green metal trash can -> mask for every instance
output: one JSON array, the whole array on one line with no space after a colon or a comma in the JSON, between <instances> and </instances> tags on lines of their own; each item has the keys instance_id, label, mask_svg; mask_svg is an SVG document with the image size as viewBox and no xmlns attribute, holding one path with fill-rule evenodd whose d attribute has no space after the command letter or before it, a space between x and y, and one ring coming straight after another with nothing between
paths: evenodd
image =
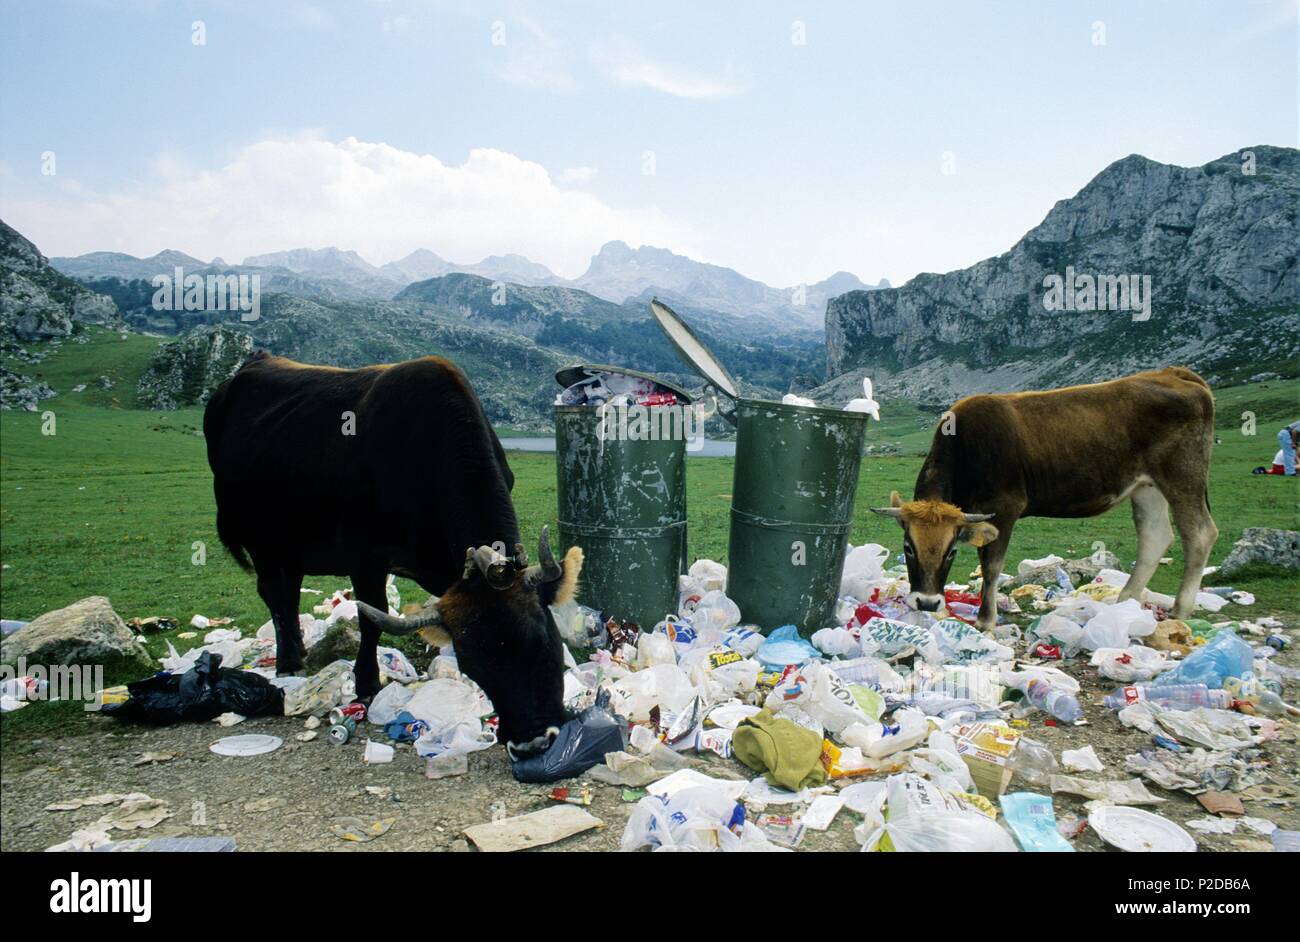
<instances>
[{"instance_id":1,"label":"green metal trash can","mask_svg":"<svg viewBox=\"0 0 1300 942\"><path fill-rule=\"evenodd\" d=\"M686 437L680 434L652 438L619 436L617 410L591 405L555 405L558 525L561 547L581 546L585 556L579 596L583 603L621 621L631 621L648 630L678 607L678 578L687 565L686 472ZM566 389L588 376L615 374L646 379L672 391L681 405L690 405L691 397L686 391L653 376L614 366L581 366L562 369L555 376ZM674 420L664 412L672 406L643 406L649 429L672 429Z\"/></svg>"},{"instance_id":2,"label":"green metal trash can","mask_svg":"<svg viewBox=\"0 0 1300 942\"><path fill-rule=\"evenodd\" d=\"M726 594L739 606L743 619L767 631L793 623L805 636L832 624L847 547L864 444L867 414L742 398L733 378L672 310L655 299L651 306L655 317L681 354L716 390L736 404L729 418L737 427Z\"/></svg>"}]
</instances>

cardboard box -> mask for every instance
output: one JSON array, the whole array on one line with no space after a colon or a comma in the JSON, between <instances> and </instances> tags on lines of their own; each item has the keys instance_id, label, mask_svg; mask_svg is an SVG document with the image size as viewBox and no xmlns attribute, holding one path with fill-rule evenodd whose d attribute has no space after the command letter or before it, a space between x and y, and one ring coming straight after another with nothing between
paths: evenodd
<instances>
[{"instance_id":1,"label":"cardboard box","mask_svg":"<svg viewBox=\"0 0 1300 942\"><path fill-rule=\"evenodd\" d=\"M978 723L959 727L955 732L958 752L967 764L978 792L987 798L995 800L1005 792L1013 773L1010 761L1021 736L1021 732L1008 726L992 723Z\"/></svg>"}]
</instances>

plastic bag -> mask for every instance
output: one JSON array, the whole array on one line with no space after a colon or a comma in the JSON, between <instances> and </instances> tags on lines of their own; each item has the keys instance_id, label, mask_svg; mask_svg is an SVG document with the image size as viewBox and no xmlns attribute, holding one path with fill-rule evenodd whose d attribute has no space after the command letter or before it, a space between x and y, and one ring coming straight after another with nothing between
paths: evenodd
<instances>
[{"instance_id":1,"label":"plastic bag","mask_svg":"<svg viewBox=\"0 0 1300 942\"><path fill-rule=\"evenodd\" d=\"M398 682L394 681L385 686L374 697L367 713L367 719L376 725L385 726L396 718L397 714L402 711L414 695L415 691L408 688Z\"/></svg>"},{"instance_id":2,"label":"plastic bag","mask_svg":"<svg viewBox=\"0 0 1300 942\"><path fill-rule=\"evenodd\" d=\"M1029 638L1059 646L1064 657L1073 657L1081 648L1084 630L1082 625L1057 612L1050 612L1031 623L1029 627Z\"/></svg>"},{"instance_id":3,"label":"plastic bag","mask_svg":"<svg viewBox=\"0 0 1300 942\"><path fill-rule=\"evenodd\" d=\"M635 664L639 669L661 665L677 665L677 650L673 642L664 634L651 632L643 635L638 639Z\"/></svg>"},{"instance_id":4,"label":"plastic bag","mask_svg":"<svg viewBox=\"0 0 1300 942\"><path fill-rule=\"evenodd\" d=\"M885 580L884 568L889 558L889 550L881 545L871 543L856 547L849 546L841 577L840 596L851 596L857 599L866 599L870 597L877 583Z\"/></svg>"},{"instance_id":5,"label":"plastic bag","mask_svg":"<svg viewBox=\"0 0 1300 942\"><path fill-rule=\"evenodd\" d=\"M969 767L958 751L956 742L949 733L936 730L930 733L926 748L915 749L910 755L912 770L924 776L946 791L957 793L974 792L975 786Z\"/></svg>"},{"instance_id":6,"label":"plastic bag","mask_svg":"<svg viewBox=\"0 0 1300 942\"><path fill-rule=\"evenodd\" d=\"M850 688L825 663L813 663L801 671L790 675L768 695L764 705L774 713L779 713L792 705L796 705L820 723L828 732L837 733L854 724L863 724L871 722L862 707L858 705Z\"/></svg>"},{"instance_id":7,"label":"plastic bag","mask_svg":"<svg viewBox=\"0 0 1300 942\"><path fill-rule=\"evenodd\" d=\"M611 693L614 710L636 724L649 720L650 710L656 706L675 713L686 707L697 693L685 672L675 664L665 664L644 669L606 683Z\"/></svg>"},{"instance_id":8,"label":"plastic bag","mask_svg":"<svg viewBox=\"0 0 1300 942\"><path fill-rule=\"evenodd\" d=\"M902 654L910 648L916 649L929 664L942 664L944 659L938 644L930 630L919 625L892 619L880 618L870 618L862 628L861 641L863 653L887 658Z\"/></svg>"},{"instance_id":9,"label":"plastic bag","mask_svg":"<svg viewBox=\"0 0 1300 942\"><path fill-rule=\"evenodd\" d=\"M1197 649L1173 669L1161 675L1154 681L1155 685L1204 683L1211 689L1221 688L1227 677L1241 677L1252 670L1254 656L1250 646L1229 629L1222 629L1207 644Z\"/></svg>"},{"instance_id":10,"label":"plastic bag","mask_svg":"<svg viewBox=\"0 0 1300 942\"><path fill-rule=\"evenodd\" d=\"M528 783L549 782L580 775L603 761L606 753L625 751L627 720L610 712L610 695L608 690L601 690L597 695L596 703L562 726L555 740L547 750L541 754L512 762L512 774L517 781Z\"/></svg>"},{"instance_id":11,"label":"plastic bag","mask_svg":"<svg viewBox=\"0 0 1300 942\"><path fill-rule=\"evenodd\" d=\"M741 620L741 613L738 605L720 590L712 590L705 593L700 599L691 617L692 621L698 632L715 631L723 631L739 624Z\"/></svg>"},{"instance_id":12,"label":"plastic bag","mask_svg":"<svg viewBox=\"0 0 1300 942\"><path fill-rule=\"evenodd\" d=\"M1102 648L1122 648L1128 646L1130 638L1143 637L1154 633L1156 622L1152 613L1144 609L1135 598L1126 601L1104 606L1099 612L1087 621L1081 641L1082 647L1091 650Z\"/></svg>"},{"instance_id":13,"label":"plastic bag","mask_svg":"<svg viewBox=\"0 0 1300 942\"><path fill-rule=\"evenodd\" d=\"M946 662L972 663L977 662L999 662L1013 659L1016 653L1010 648L983 634L979 629L955 619L943 619L931 627L931 631Z\"/></svg>"},{"instance_id":14,"label":"plastic bag","mask_svg":"<svg viewBox=\"0 0 1300 942\"><path fill-rule=\"evenodd\" d=\"M379 646L377 650L377 658L379 667L387 674L390 679L406 683L410 683L419 679L419 673L414 667L405 653L395 648Z\"/></svg>"},{"instance_id":15,"label":"plastic bag","mask_svg":"<svg viewBox=\"0 0 1300 942\"><path fill-rule=\"evenodd\" d=\"M929 721L925 714L917 710L903 708L895 711L892 723L856 723L844 729L840 738L848 745L860 749L865 756L874 759L881 759L914 746L927 737L929 730Z\"/></svg>"},{"instance_id":16,"label":"plastic bag","mask_svg":"<svg viewBox=\"0 0 1300 942\"><path fill-rule=\"evenodd\" d=\"M1094 652L1090 662L1092 666L1096 666L1102 676L1124 683L1150 680L1158 674L1172 666L1163 653L1154 649L1137 645L1131 645L1123 649L1105 648L1098 649Z\"/></svg>"},{"instance_id":17,"label":"plastic bag","mask_svg":"<svg viewBox=\"0 0 1300 942\"><path fill-rule=\"evenodd\" d=\"M1057 832L1052 797L1026 792L1001 795L1000 805L1008 825L1015 834L1022 849L1027 852L1073 852L1074 848Z\"/></svg>"},{"instance_id":18,"label":"plastic bag","mask_svg":"<svg viewBox=\"0 0 1300 942\"><path fill-rule=\"evenodd\" d=\"M707 787L690 787L666 796L648 795L640 800L629 818L620 845L622 851L635 851L645 847L658 851L780 851L784 849L771 843L763 832L745 819L745 808L721 791Z\"/></svg>"},{"instance_id":19,"label":"plastic bag","mask_svg":"<svg viewBox=\"0 0 1300 942\"><path fill-rule=\"evenodd\" d=\"M427 731L416 740L415 747L417 754L422 757L442 757L461 756L489 748L497 743L495 731L478 720L461 722L437 732L431 730Z\"/></svg>"},{"instance_id":20,"label":"plastic bag","mask_svg":"<svg viewBox=\"0 0 1300 942\"><path fill-rule=\"evenodd\" d=\"M859 646L857 638L847 628L822 628L811 636L811 642L824 654L830 657L852 655L857 653Z\"/></svg>"},{"instance_id":21,"label":"plastic bag","mask_svg":"<svg viewBox=\"0 0 1300 942\"><path fill-rule=\"evenodd\" d=\"M403 708L416 718L429 724L430 731L436 734L464 722L477 722L479 718L492 712L491 704L478 689L460 681L450 679L436 678L419 687Z\"/></svg>"},{"instance_id":22,"label":"plastic bag","mask_svg":"<svg viewBox=\"0 0 1300 942\"><path fill-rule=\"evenodd\" d=\"M355 696L355 680L351 661L341 659L331 663L300 685L286 693L284 699L284 714L291 716L307 714L317 716L323 716L336 706L351 702Z\"/></svg>"},{"instance_id":23,"label":"plastic bag","mask_svg":"<svg viewBox=\"0 0 1300 942\"><path fill-rule=\"evenodd\" d=\"M755 656L768 670L781 670L792 664L800 665L818 656L820 651L800 635L798 629L792 624L775 629L757 650Z\"/></svg>"},{"instance_id":24,"label":"plastic bag","mask_svg":"<svg viewBox=\"0 0 1300 942\"><path fill-rule=\"evenodd\" d=\"M234 712L246 717L281 713L285 695L260 674L222 667L220 655L205 651L199 658L193 669L181 674L162 674L127 685L128 699L121 703L104 705L102 712L119 718L164 725L182 721L204 722L226 712Z\"/></svg>"},{"instance_id":25,"label":"plastic bag","mask_svg":"<svg viewBox=\"0 0 1300 942\"><path fill-rule=\"evenodd\" d=\"M886 800L885 815L865 837L864 850L912 852L1013 852L1018 850L1015 840L991 817L991 805L988 811L981 810L981 802L972 796L949 793L912 772L890 776L886 783Z\"/></svg>"}]
</instances>

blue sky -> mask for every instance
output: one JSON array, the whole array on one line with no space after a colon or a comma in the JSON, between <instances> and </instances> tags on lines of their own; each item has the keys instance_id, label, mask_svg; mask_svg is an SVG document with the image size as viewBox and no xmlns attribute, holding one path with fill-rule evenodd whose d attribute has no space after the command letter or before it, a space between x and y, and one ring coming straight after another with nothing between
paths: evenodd
<instances>
[{"instance_id":1,"label":"blue sky","mask_svg":"<svg viewBox=\"0 0 1300 942\"><path fill-rule=\"evenodd\" d=\"M234 260L275 249L336 244L379 264L423 246L459 263L514 250L574 277L606 239L662 245L781 286L818 280L839 269L900 283L920 271L947 271L1001 252L1110 162L1132 153L1191 166L1253 144L1297 145L1296 2L914 2L702 4L459 3L428 0L66 2L6 3L0 33L0 215L51 256L113 249L143 256L167 248ZM196 46L194 21L202 21L205 43Z\"/></svg>"}]
</instances>

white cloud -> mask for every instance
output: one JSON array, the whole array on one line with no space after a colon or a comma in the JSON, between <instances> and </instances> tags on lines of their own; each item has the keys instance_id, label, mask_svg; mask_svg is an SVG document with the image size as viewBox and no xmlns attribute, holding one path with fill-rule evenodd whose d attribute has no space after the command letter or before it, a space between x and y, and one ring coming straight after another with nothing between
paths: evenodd
<instances>
[{"instance_id":1,"label":"white cloud","mask_svg":"<svg viewBox=\"0 0 1300 942\"><path fill-rule=\"evenodd\" d=\"M567 167L559 173L556 178L557 182L564 183L585 183L589 182L593 179L597 172L596 168L588 166Z\"/></svg>"},{"instance_id":2,"label":"white cloud","mask_svg":"<svg viewBox=\"0 0 1300 942\"><path fill-rule=\"evenodd\" d=\"M210 170L187 169L181 161L159 158L151 181L131 188L104 193L87 192L68 177L42 178L47 184L20 197L8 188L4 218L49 255L72 255L107 249L146 257L169 247L206 259L217 256L230 260L288 248L336 246L356 250L377 265L424 246L455 262L470 263L490 254L521 253L570 278L580 274L599 245L614 239L665 246L690 254L699 241L693 232L653 209L615 209L587 192L562 188L541 165L496 149L474 149L460 165L447 165L434 156L349 138L337 142L306 136L255 142L241 148L226 165Z\"/></svg>"},{"instance_id":3,"label":"white cloud","mask_svg":"<svg viewBox=\"0 0 1300 942\"><path fill-rule=\"evenodd\" d=\"M592 50L592 58L615 82L632 87L644 87L678 97L690 99L718 99L732 97L744 91L743 84L730 77L717 76L693 70L674 64L650 59L641 55L625 42L597 43Z\"/></svg>"},{"instance_id":4,"label":"white cloud","mask_svg":"<svg viewBox=\"0 0 1300 942\"><path fill-rule=\"evenodd\" d=\"M330 31L337 31L338 25L336 18L328 11L311 3L300 0L291 7L291 13L294 19L301 25L308 28Z\"/></svg>"}]
</instances>

